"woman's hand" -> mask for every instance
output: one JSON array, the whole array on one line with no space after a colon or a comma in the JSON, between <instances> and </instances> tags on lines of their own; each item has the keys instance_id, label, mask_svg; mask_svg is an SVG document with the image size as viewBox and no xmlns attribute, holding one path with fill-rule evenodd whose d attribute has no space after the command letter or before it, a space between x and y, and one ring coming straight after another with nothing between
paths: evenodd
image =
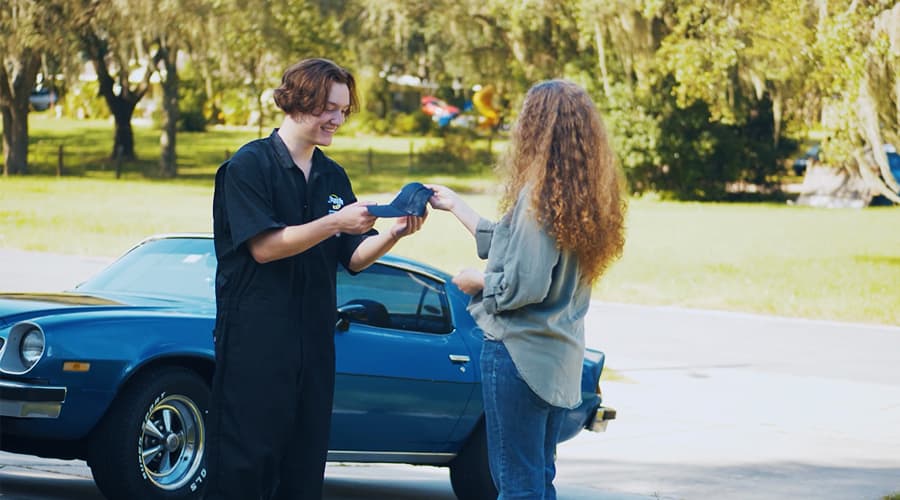
<instances>
[{"instance_id":1,"label":"woman's hand","mask_svg":"<svg viewBox=\"0 0 900 500\"><path fill-rule=\"evenodd\" d=\"M457 194L449 188L445 186L433 184L429 184L425 186L432 189L434 193L429 200L429 202L433 208L440 210L452 211L456 205L459 198Z\"/></svg>"},{"instance_id":2,"label":"woman's hand","mask_svg":"<svg viewBox=\"0 0 900 500\"><path fill-rule=\"evenodd\" d=\"M439 210L450 211L467 229L473 235L475 235L477 225L481 217L456 193L446 186L434 184L430 184L425 186L433 190L433 195L429 198L429 202L433 208Z\"/></svg>"},{"instance_id":3,"label":"woman's hand","mask_svg":"<svg viewBox=\"0 0 900 500\"><path fill-rule=\"evenodd\" d=\"M484 273L475 269L467 268L462 270L454 277L452 281L460 290L469 295L475 295L484 289Z\"/></svg>"}]
</instances>

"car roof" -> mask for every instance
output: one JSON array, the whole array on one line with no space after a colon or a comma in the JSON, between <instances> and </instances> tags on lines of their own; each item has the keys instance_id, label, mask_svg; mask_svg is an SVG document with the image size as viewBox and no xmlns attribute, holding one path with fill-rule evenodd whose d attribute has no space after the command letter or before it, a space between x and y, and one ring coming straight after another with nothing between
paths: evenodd
<instances>
[{"instance_id":1,"label":"car roof","mask_svg":"<svg viewBox=\"0 0 900 500\"><path fill-rule=\"evenodd\" d=\"M440 269L417 260L405 257L388 254L378 259L378 262L384 264L428 275L433 278L439 281L444 282L450 281L451 275ZM145 238L133 247L129 251L149 242L166 239L202 239L213 240L213 233L187 232L182 233L163 233L150 236Z\"/></svg>"}]
</instances>

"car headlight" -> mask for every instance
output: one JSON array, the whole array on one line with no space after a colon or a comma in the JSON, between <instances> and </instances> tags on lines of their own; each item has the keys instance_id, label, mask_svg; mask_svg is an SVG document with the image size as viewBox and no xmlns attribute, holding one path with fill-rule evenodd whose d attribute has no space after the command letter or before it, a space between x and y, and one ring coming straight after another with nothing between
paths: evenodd
<instances>
[{"instance_id":1,"label":"car headlight","mask_svg":"<svg viewBox=\"0 0 900 500\"><path fill-rule=\"evenodd\" d=\"M38 328L34 328L25 333L20 344L20 357L23 367L27 370L31 368L40 359L43 354L45 346L45 342L43 333Z\"/></svg>"},{"instance_id":2,"label":"car headlight","mask_svg":"<svg viewBox=\"0 0 900 500\"><path fill-rule=\"evenodd\" d=\"M12 326L5 338L5 342L0 352L0 373L18 375L23 375L35 367L48 352L45 334L41 326L30 321L23 321Z\"/></svg>"}]
</instances>

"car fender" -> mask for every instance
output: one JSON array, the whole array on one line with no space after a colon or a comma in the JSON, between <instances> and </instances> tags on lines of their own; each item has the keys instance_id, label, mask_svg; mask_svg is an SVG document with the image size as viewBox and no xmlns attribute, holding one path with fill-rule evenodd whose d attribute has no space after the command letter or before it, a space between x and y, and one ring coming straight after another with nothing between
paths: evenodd
<instances>
[{"instance_id":1,"label":"car fender","mask_svg":"<svg viewBox=\"0 0 900 500\"><path fill-rule=\"evenodd\" d=\"M163 364L185 366L199 372L206 380L210 380L214 362L214 349L212 337L213 319L200 316L163 314L157 315L140 314L134 311L108 311L103 314L88 313L53 317L45 317L34 320L44 330L47 348L44 357L27 376L48 381L49 385L59 385L67 388L66 400L59 418L51 421L31 420L16 422L17 432L60 439L81 439L91 431L129 380L146 368ZM63 364L73 360L90 366L85 372L64 371Z\"/></svg>"}]
</instances>

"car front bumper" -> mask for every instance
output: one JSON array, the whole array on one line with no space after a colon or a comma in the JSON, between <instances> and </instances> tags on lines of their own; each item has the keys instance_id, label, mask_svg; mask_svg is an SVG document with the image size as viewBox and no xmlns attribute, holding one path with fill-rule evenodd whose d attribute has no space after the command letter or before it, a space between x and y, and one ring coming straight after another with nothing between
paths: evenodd
<instances>
[{"instance_id":1,"label":"car front bumper","mask_svg":"<svg viewBox=\"0 0 900 500\"><path fill-rule=\"evenodd\" d=\"M67 391L66 387L46 386L0 379L0 416L7 417L30 418L58 418L65 400Z\"/></svg>"},{"instance_id":2,"label":"car front bumper","mask_svg":"<svg viewBox=\"0 0 900 500\"><path fill-rule=\"evenodd\" d=\"M585 427L587 429L594 432L604 432L606 429L610 420L616 419L616 410L609 407L599 406L591 419Z\"/></svg>"}]
</instances>

